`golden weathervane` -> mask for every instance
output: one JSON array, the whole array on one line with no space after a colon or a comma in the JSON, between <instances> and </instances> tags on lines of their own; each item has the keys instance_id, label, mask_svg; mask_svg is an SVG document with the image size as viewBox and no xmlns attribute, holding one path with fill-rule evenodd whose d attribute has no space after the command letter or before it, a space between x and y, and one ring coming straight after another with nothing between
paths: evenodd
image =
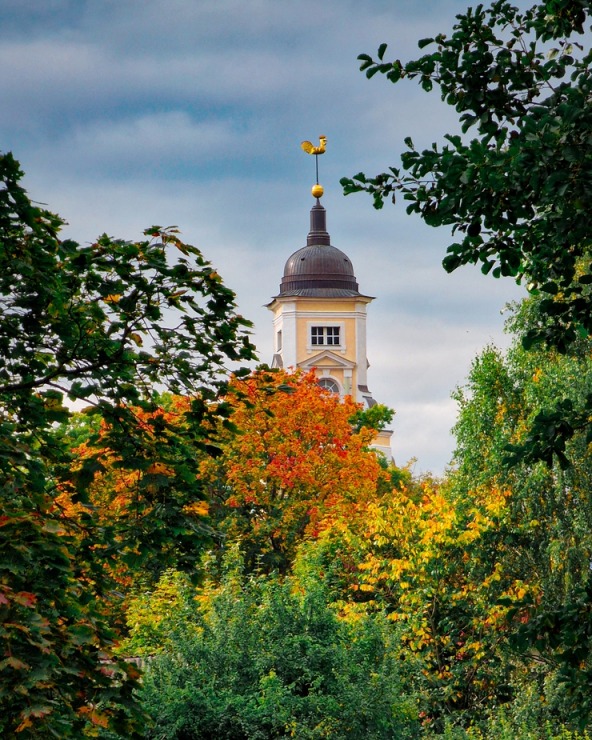
<instances>
[{"instance_id":1,"label":"golden weathervane","mask_svg":"<svg viewBox=\"0 0 592 740\"><path fill-rule=\"evenodd\" d=\"M319 184L318 171L318 156L325 153L327 137L322 134L319 138L319 145L315 146L309 141L303 141L301 144L301 148L307 153L315 156L316 174L316 183L312 189L312 193L315 198L320 198L324 192L323 187Z\"/></svg>"}]
</instances>

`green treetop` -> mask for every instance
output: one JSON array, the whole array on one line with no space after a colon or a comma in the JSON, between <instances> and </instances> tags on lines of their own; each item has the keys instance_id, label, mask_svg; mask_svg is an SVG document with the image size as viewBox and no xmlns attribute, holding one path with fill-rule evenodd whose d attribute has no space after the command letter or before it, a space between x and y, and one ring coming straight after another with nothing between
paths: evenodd
<instances>
[{"instance_id":1,"label":"green treetop","mask_svg":"<svg viewBox=\"0 0 592 740\"><path fill-rule=\"evenodd\" d=\"M465 264L480 264L482 272L523 281L531 293L540 295L538 312L523 340L526 347L540 342L567 353L578 338L592 333L592 226L589 216L592 193L592 161L589 144L592 130L590 51L580 43L591 12L588 0L548 0L523 11L503 0L478 6L458 15L451 35L442 34L419 41L419 47L431 51L412 61L385 61L387 45L381 44L376 59L366 54L358 56L369 79L379 72L395 84L406 78L418 81L424 90L439 89L442 100L457 111L463 135L446 134L444 146L436 144L419 152L408 137L400 165L369 179L363 173L341 180L346 194L364 190L372 194L375 207L382 208L385 198L401 194L409 213L418 213L429 226L450 226L456 240L449 246L442 265L450 272ZM544 458L562 450L575 429L587 424L592 404L592 394L581 407L565 404L556 410L564 425L548 424L554 413L548 412L533 426L534 454Z\"/></svg>"}]
</instances>

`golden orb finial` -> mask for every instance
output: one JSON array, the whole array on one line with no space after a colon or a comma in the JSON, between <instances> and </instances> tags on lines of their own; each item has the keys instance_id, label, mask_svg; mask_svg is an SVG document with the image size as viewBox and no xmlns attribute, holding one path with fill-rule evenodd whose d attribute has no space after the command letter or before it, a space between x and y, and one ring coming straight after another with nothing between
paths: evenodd
<instances>
[{"instance_id":1,"label":"golden orb finial","mask_svg":"<svg viewBox=\"0 0 592 740\"><path fill-rule=\"evenodd\" d=\"M324 193L324 188L318 183L317 183L312 187L311 192L313 196L314 197L318 199L322 197Z\"/></svg>"}]
</instances>

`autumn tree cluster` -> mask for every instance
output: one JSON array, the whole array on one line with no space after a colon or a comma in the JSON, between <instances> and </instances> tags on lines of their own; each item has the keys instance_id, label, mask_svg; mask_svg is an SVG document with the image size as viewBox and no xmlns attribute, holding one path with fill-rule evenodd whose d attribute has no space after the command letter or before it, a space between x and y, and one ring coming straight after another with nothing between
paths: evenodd
<instances>
[{"instance_id":1,"label":"autumn tree cluster","mask_svg":"<svg viewBox=\"0 0 592 740\"><path fill-rule=\"evenodd\" d=\"M215 534L202 563L202 581L197 586L177 571L167 571L154 583L132 588L125 616L128 632L120 647L125 654L143 657L146 668L140 698L155 727L146 726L146 737L325 737L584 738L591 719L588 691L592 662L590 632L590 563L592 559L591 479L592 463L584 429L573 436L565 450L573 465L509 462L513 447L523 443L539 410L562 393L585 397L592 379L591 344L583 341L568 356L544 349L524 351L521 342L537 305L532 300L515 309L509 328L515 335L513 347L506 355L491 346L476 358L466 383L454 393L459 406L454 465L444 480L418 479L389 465L368 447L373 431L351 426L352 407L318 387L313 376L263 370L231 384L229 401L238 430L221 441L221 456L200 463L209 505L207 523Z\"/></svg>"},{"instance_id":2,"label":"autumn tree cluster","mask_svg":"<svg viewBox=\"0 0 592 740\"><path fill-rule=\"evenodd\" d=\"M171 715L172 727L159 715L162 699L150 698L149 687L157 685L159 698L176 688L156 682L164 646L177 655L200 644L202 610L226 609L208 648L215 665L228 648L227 633L234 623L239 641L245 628L267 640L265 615L258 630L244 615L262 615L260 600L271 598L278 640L267 687L278 694L271 710L253 713L252 727L339 727L345 721L340 707L357 683L359 694L383 709L364 720L382 725L395 688L378 695L370 678L376 660L388 675L396 676L387 631L379 627L349 654L353 633L331 608L319 589L298 593L288 586L300 544L314 539L337 518L359 519L368 500L390 489L390 471L369 448L374 433L368 417L349 398L342 401L319 387L314 375L241 371L237 364L254 358L247 322L235 313L234 296L197 249L181 241L175 230L151 227L140 242L128 242L103 235L88 247L60 238L61 219L33 205L21 186L19 165L9 154L1 156L0 225L1 366L0 449L2 456L0 592L0 725L4 737L148 737L155 726L159 733L209 736L220 721L232 733L246 722L239 685L258 702L259 667L251 666L241 684L231 670L213 672L213 719L191 709ZM226 576L232 552L249 574L260 573L261 589L235 585L239 576ZM298 625L292 668L283 663L285 627L294 619ZM216 687L224 680L237 712L229 715ZM321 685L348 654L351 659L330 689ZM309 656L312 662L295 689L284 677L298 674ZM386 722L393 727L412 710L410 704ZM372 424L390 415L386 410L372 414ZM185 605L179 615L175 608L177 590ZM258 606L240 612L241 598ZM236 671L246 656L237 646ZM326 634L323 660L316 656ZM299 634L314 627L315 639ZM303 706L292 717L290 702ZM184 706L185 688L176 699ZM230 619L229 602L238 619Z\"/></svg>"}]
</instances>

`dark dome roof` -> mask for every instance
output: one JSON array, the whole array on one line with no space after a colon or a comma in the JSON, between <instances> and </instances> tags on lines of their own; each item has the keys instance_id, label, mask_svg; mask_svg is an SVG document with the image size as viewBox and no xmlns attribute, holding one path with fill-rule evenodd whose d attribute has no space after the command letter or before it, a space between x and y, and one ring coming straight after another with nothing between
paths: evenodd
<instances>
[{"instance_id":1,"label":"dark dome roof","mask_svg":"<svg viewBox=\"0 0 592 740\"><path fill-rule=\"evenodd\" d=\"M291 294L317 296L334 296L353 295L358 294L358 284L355 277L352 264L348 257L340 250L330 245L308 245L291 255L286 263L280 289L280 295Z\"/></svg>"},{"instance_id":2,"label":"dark dome roof","mask_svg":"<svg viewBox=\"0 0 592 740\"><path fill-rule=\"evenodd\" d=\"M311 210L311 227L307 240L307 245L291 255L285 264L284 273L280 288L280 295L318 296L325 297L343 297L359 295L358 286L351 262L345 253L331 245L329 235L326 230L326 211L317 199L317 203Z\"/></svg>"}]
</instances>

